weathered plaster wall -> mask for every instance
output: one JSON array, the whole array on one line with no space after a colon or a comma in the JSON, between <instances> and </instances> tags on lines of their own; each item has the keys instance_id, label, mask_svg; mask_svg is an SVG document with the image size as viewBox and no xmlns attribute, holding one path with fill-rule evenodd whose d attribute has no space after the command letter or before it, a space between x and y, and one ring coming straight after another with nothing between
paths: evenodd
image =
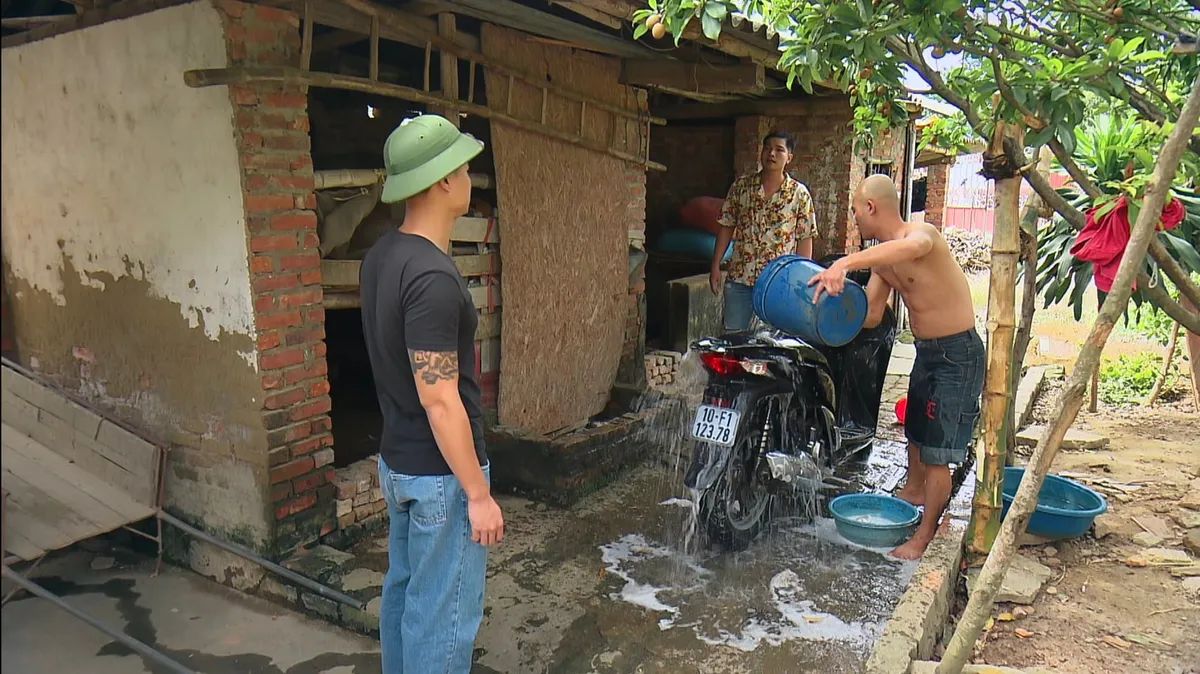
<instances>
[{"instance_id":1,"label":"weathered plaster wall","mask_svg":"<svg viewBox=\"0 0 1200 674\"><path fill-rule=\"evenodd\" d=\"M182 80L186 69L226 67L229 55L221 17L211 3L199 1L3 50L2 157L3 250L12 324L21 360L174 445L168 483L171 505L215 532L256 544L270 536L266 450L242 186L233 130L233 108L226 88L189 89Z\"/></svg>"}]
</instances>

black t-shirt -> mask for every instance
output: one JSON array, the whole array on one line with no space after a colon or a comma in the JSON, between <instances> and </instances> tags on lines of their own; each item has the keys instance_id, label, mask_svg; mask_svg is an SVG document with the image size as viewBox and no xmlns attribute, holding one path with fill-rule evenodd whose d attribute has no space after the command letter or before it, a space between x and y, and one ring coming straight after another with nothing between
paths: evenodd
<instances>
[{"instance_id":1,"label":"black t-shirt","mask_svg":"<svg viewBox=\"0 0 1200 674\"><path fill-rule=\"evenodd\" d=\"M457 352L459 363L458 390L470 421L476 452L481 466L486 463L480 390L477 378L474 342L478 318L471 296L451 257L426 238L393 229L374 244L362 264L360 282L363 328L383 419L383 428L380 446L382 457L394 472L413 475L446 475L452 473L438 448L426 412L420 404L408 351Z\"/></svg>"}]
</instances>

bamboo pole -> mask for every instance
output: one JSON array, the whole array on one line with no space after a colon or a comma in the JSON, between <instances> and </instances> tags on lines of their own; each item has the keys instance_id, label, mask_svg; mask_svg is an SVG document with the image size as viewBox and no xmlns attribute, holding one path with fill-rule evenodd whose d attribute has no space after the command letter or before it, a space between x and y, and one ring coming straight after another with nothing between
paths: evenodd
<instances>
[{"instance_id":1,"label":"bamboo pole","mask_svg":"<svg viewBox=\"0 0 1200 674\"><path fill-rule=\"evenodd\" d=\"M1178 339L1181 328L1180 323L1174 323L1173 329L1169 340L1167 352L1164 361L1163 366L1144 405L1150 407L1154 405L1161 394L1162 390L1169 375L1169 371L1176 352Z\"/></svg>"},{"instance_id":2,"label":"bamboo pole","mask_svg":"<svg viewBox=\"0 0 1200 674\"><path fill-rule=\"evenodd\" d=\"M1012 394L1010 365L1012 360L1015 331L1015 293L1017 268L1020 255L1020 187L1023 180L1017 171L1006 177L997 177L995 190L996 206L992 245L992 265L989 286L987 366L982 404L983 437L982 460L977 467L977 482L968 537L970 550L978 554L987 554L999 530L1007 436L1012 433ZM998 120L990 151L993 156L1004 156L1003 142L1006 135L1019 135L1019 130Z\"/></svg>"},{"instance_id":3,"label":"bamboo pole","mask_svg":"<svg viewBox=\"0 0 1200 674\"><path fill-rule=\"evenodd\" d=\"M1200 332L1193 332L1189 330L1185 335L1185 339L1191 372L1191 378L1195 408L1200 409ZM1187 297L1183 297L1180 302L1187 311L1195 313L1198 308Z\"/></svg>"},{"instance_id":4,"label":"bamboo pole","mask_svg":"<svg viewBox=\"0 0 1200 674\"><path fill-rule=\"evenodd\" d=\"M935 674L961 674L987 619L1016 549L1017 534L1024 531L1029 519L1036 507L1042 484L1069 428L1082 406L1086 383L1099 366L1101 353L1108 337L1127 306L1138 271L1156 230L1169 189L1192 131L1200 121L1200 76L1195 81L1180 117L1160 153L1138 217L1112 287L1074 365L1066 387L1059 396L1052 422L1042 434L996 541L983 566L968 603Z\"/></svg>"},{"instance_id":5,"label":"bamboo pole","mask_svg":"<svg viewBox=\"0 0 1200 674\"><path fill-rule=\"evenodd\" d=\"M322 72L307 72L288 67L233 67L235 68L189 70L184 73L185 83L191 87L198 87L266 82L302 85L370 93L434 106L443 105L455 106L467 113L490 119L531 132L612 156L653 170L666 171L665 165L610 147L591 139L509 115L485 106L447 99L437 94L402 85L371 81L363 78Z\"/></svg>"},{"instance_id":6,"label":"bamboo pole","mask_svg":"<svg viewBox=\"0 0 1200 674\"><path fill-rule=\"evenodd\" d=\"M320 170L314 171L314 190L354 187L370 187L386 175L384 169L334 169L332 170ZM489 189L494 186L491 175L481 173L471 172L469 176L472 188L477 189Z\"/></svg>"}]
</instances>

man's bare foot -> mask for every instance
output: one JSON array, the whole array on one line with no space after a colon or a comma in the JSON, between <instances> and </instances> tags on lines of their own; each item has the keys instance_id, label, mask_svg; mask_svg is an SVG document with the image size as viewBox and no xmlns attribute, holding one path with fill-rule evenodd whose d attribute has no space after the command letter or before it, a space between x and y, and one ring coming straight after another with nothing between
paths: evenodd
<instances>
[{"instance_id":1,"label":"man's bare foot","mask_svg":"<svg viewBox=\"0 0 1200 674\"><path fill-rule=\"evenodd\" d=\"M915 536L905 543L891 551L890 555L895 558L906 560L913 560L920 559L931 540L919 536Z\"/></svg>"},{"instance_id":2,"label":"man's bare foot","mask_svg":"<svg viewBox=\"0 0 1200 674\"><path fill-rule=\"evenodd\" d=\"M899 498L915 506L923 506L925 501L924 490L924 485L913 485L907 482L904 487L899 490L895 495Z\"/></svg>"}]
</instances>

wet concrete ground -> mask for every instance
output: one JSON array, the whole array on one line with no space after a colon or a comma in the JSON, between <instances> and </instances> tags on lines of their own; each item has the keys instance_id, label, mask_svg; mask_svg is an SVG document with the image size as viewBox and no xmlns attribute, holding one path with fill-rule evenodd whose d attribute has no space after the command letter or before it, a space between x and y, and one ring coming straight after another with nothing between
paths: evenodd
<instances>
[{"instance_id":1,"label":"wet concrete ground","mask_svg":"<svg viewBox=\"0 0 1200 674\"><path fill-rule=\"evenodd\" d=\"M885 550L866 550L841 540L829 520L810 521L781 514L771 529L742 554L703 549L685 555L684 526L691 508L680 497L681 476L653 460L565 511L513 497L500 498L508 527L506 542L494 549L489 562L486 617L476 644L475 672L483 674L749 672L773 674L859 672L917 565L889 559ZM151 578L149 560L126 553L101 552L118 558L116 567L101 572L90 567L96 554L76 551L46 563L35 574L41 582L94 615L159 648L198 671L219 674L317 673L374 674L380 671L376 641L241 594L175 568ZM41 599L19 598L3 608L3 665L19 672L73 671L118 674L152 671L139 658ZM386 564L386 542L381 534L346 555L343 589L368 601L367 630L378 609L378 596ZM883 443L864 472L881 487L903 469L903 445ZM899 353L887 381L881 430L886 438L898 435L885 416L904 389L908 364Z\"/></svg>"}]
</instances>

